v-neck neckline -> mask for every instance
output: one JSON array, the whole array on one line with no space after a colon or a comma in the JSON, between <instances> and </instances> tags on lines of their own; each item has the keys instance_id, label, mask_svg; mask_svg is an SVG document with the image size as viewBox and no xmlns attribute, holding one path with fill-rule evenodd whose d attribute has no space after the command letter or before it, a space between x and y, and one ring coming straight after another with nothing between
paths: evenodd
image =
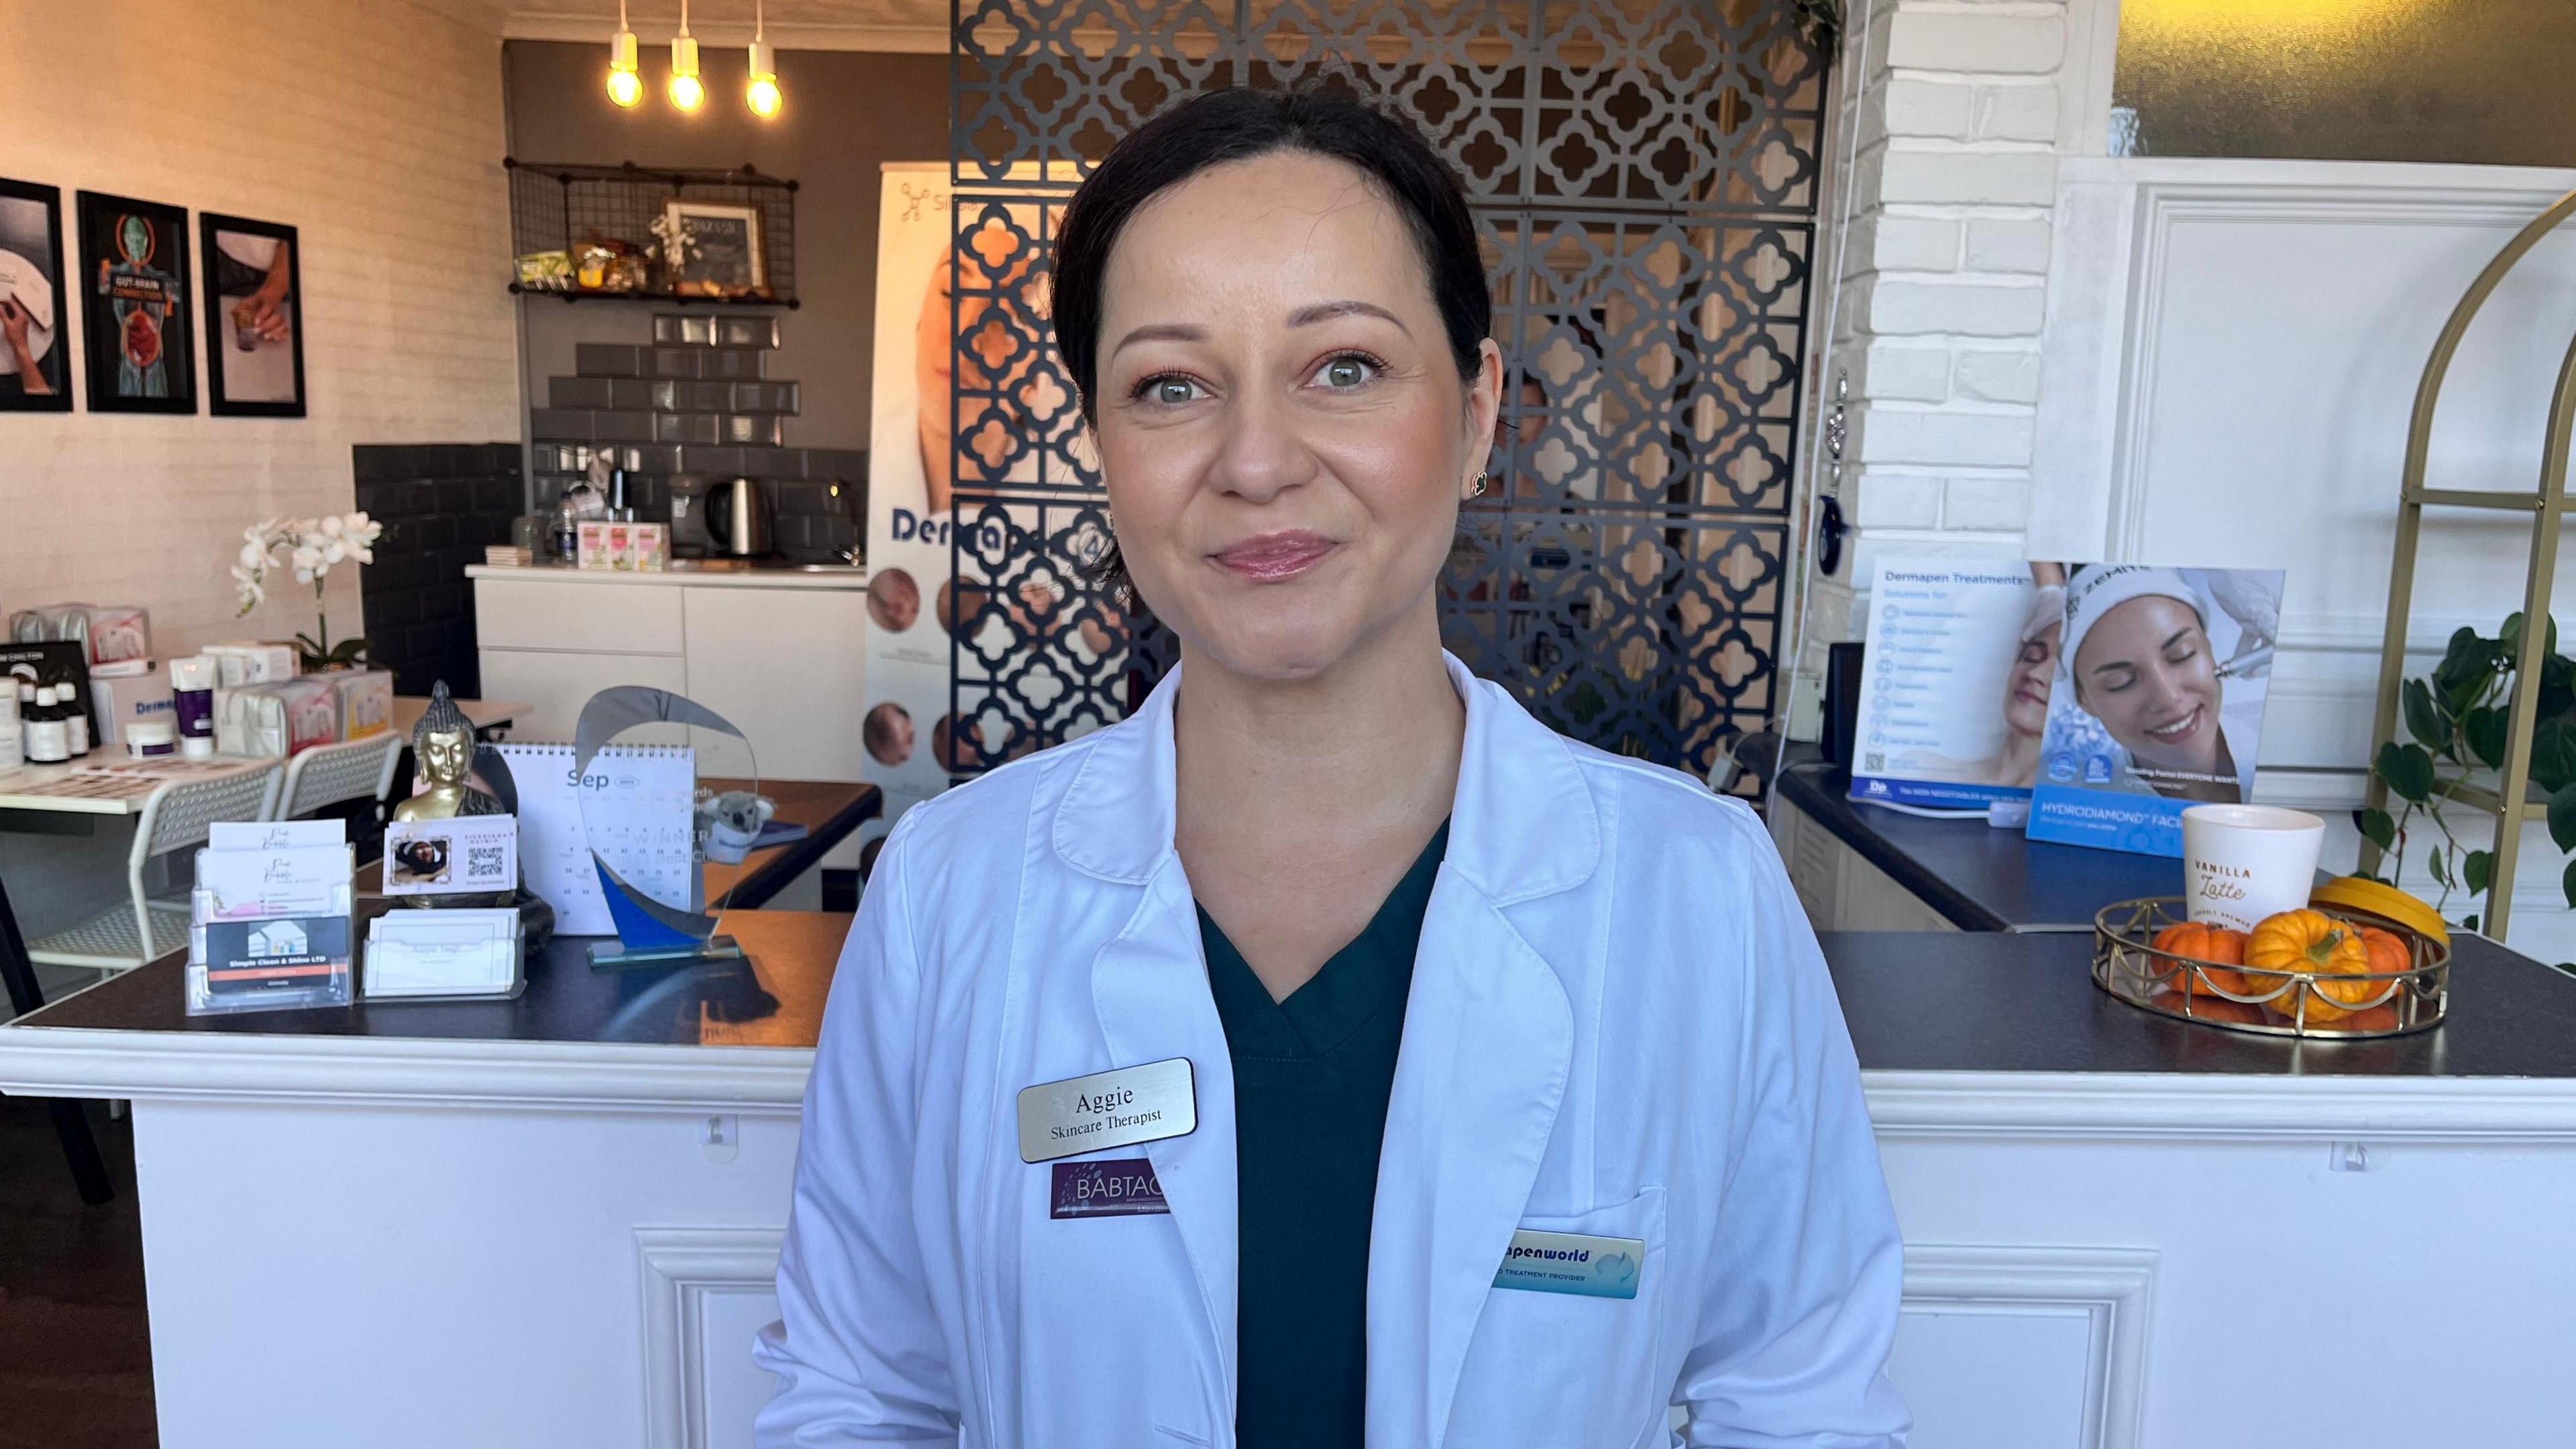
<instances>
[{"instance_id":1,"label":"v-neck neckline","mask_svg":"<svg viewBox=\"0 0 2576 1449\"><path fill-rule=\"evenodd\" d=\"M1445 849L1449 826L1445 820L1363 929L1284 1000L1274 1000L1248 962L1202 905L1197 909L1213 998L1237 1056L1267 1060L1311 1060L1330 1056L1389 1008L1401 1005L1407 993L1427 905Z\"/></svg>"}]
</instances>

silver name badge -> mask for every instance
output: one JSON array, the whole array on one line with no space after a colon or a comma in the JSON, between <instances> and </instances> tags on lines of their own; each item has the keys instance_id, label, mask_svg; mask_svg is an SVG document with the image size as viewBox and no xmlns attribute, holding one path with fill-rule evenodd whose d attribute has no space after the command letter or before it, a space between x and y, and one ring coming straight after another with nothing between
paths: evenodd
<instances>
[{"instance_id":1,"label":"silver name badge","mask_svg":"<svg viewBox=\"0 0 2576 1449\"><path fill-rule=\"evenodd\" d=\"M1017 1097L1022 1160L1033 1164L1084 1153L1187 1135L1196 1127L1193 1067L1184 1057L1026 1087Z\"/></svg>"}]
</instances>

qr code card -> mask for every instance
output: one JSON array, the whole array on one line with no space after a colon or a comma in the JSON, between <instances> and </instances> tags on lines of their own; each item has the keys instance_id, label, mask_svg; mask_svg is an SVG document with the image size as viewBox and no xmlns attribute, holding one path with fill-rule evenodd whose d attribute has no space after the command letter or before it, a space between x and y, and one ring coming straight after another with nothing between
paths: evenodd
<instances>
[{"instance_id":1,"label":"qr code card","mask_svg":"<svg viewBox=\"0 0 2576 1449\"><path fill-rule=\"evenodd\" d=\"M386 895L437 894L513 891L518 883L517 822L513 815L491 815L388 823L385 835L383 885Z\"/></svg>"}]
</instances>

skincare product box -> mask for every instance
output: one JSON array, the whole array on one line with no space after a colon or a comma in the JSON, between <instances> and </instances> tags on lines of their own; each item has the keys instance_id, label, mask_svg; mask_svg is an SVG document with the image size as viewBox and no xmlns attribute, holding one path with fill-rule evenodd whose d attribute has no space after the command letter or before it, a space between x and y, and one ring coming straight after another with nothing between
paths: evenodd
<instances>
[{"instance_id":1,"label":"skincare product box","mask_svg":"<svg viewBox=\"0 0 2576 1449\"><path fill-rule=\"evenodd\" d=\"M215 739L220 754L258 758L283 758L316 745L335 743L339 738L338 691L326 677L310 676L216 690L215 699Z\"/></svg>"},{"instance_id":2,"label":"skincare product box","mask_svg":"<svg viewBox=\"0 0 2576 1449\"><path fill-rule=\"evenodd\" d=\"M75 603L40 606L16 612L8 620L8 638L13 642L71 641L83 643L88 660L94 666L111 666L150 659L151 650L148 610L135 605L92 605Z\"/></svg>"},{"instance_id":3,"label":"skincare product box","mask_svg":"<svg viewBox=\"0 0 2576 1449\"><path fill-rule=\"evenodd\" d=\"M344 741L364 739L390 731L392 727L393 675L380 670L335 672L311 677L330 681L337 692L339 736Z\"/></svg>"},{"instance_id":4,"label":"skincare product box","mask_svg":"<svg viewBox=\"0 0 2576 1449\"><path fill-rule=\"evenodd\" d=\"M102 677L93 669L91 696L100 745L121 745L126 743L126 729L134 723L152 722L176 725L174 694L166 674L155 670L136 675Z\"/></svg>"},{"instance_id":5,"label":"skincare product box","mask_svg":"<svg viewBox=\"0 0 2576 1449\"><path fill-rule=\"evenodd\" d=\"M220 675L219 684L226 688L293 679L298 673L298 651L294 644L263 641L246 641L208 646L203 652L217 658Z\"/></svg>"}]
</instances>

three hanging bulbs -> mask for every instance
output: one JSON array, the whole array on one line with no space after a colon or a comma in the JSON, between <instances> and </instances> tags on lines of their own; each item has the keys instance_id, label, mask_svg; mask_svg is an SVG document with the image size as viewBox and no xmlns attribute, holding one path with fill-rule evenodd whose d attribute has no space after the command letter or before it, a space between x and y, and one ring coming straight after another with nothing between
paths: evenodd
<instances>
[{"instance_id":1,"label":"three hanging bulbs","mask_svg":"<svg viewBox=\"0 0 2576 1449\"><path fill-rule=\"evenodd\" d=\"M777 78L774 47L765 41L764 16L755 0L755 36L749 47L745 102L748 109L763 120L777 116L783 108L783 94ZM689 32L686 0L682 0L680 29L671 42L671 69L666 94L673 107L687 114L702 109L706 95L700 69L698 40ZM620 27L612 41L611 62L606 82L608 98L621 109L640 105L645 90L639 71L639 42L626 20L624 1L620 2Z\"/></svg>"}]
</instances>

